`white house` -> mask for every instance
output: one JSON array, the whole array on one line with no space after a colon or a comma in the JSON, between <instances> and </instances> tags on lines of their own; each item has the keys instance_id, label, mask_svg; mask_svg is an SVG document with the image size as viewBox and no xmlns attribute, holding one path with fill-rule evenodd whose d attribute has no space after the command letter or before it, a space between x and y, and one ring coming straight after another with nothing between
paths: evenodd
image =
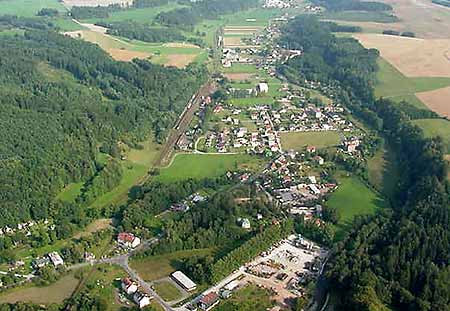
<instances>
[{"instance_id":1,"label":"white house","mask_svg":"<svg viewBox=\"0 0 450 311\"><path fill-rule=\"evenodd\" d=\"M137 284L128 278L124 278L121 285L122 289L129 295L133 294L137 291L138 287Z\"/></svg>"},{"instance_id":2,"label":"white house","mask_svg":"<svg viewBox=\"0 0 450 311\"><path fill-rule=\"evenodd\" d=\"M48 254L48 256L50 260L54 266L55 267L62 265L64 265L64 262L60 255L56 252L52 252Z\"/></svg>"},{"instance_id":3,"label":"white house","mask_svg":"<svg viewBox=\"0 0 450 311\"><path fill-rule=\"evenodd\" d=\"M177 271L173 273L172 274L171 276L173 280L187 291L192 291L196 289L197 285L188 277L182 272L181 271Z\"/></svg>"},{"instance_id":4,"label":"white house","mask_svg":"<svg viewBox=\"0 0 450 311\"><path fill-rule=\"evenodd\" d=\"M133 299L135 302L141 309L149 305L150 303L151 297L148 295L144 293L138 291L134 294Z\"/></svg>"}]
</instances>

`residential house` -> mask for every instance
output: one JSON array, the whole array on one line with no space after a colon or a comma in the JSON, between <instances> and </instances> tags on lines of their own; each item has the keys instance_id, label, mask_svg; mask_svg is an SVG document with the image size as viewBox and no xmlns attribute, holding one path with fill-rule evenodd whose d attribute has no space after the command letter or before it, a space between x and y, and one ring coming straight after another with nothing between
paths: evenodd
<instances>
[{"instance_id":1,"label":"residential house","mask_svg":"<svg viewBox=\"0 0 450 311\"><path fill-rule=\"evenodd\" d=\"M124 291L129 295L133 294L138 290L138 286L137 283L128 278L124 278L122 281L121 286Z\"/></svg>"},{"instance_id":2,"label":"residential house","mask_svg":"<svg viewBox=\"0 0 450 311\"><path fill-rule=\"evenodd\" d=\"M134 236L134 234L130 233L123 232L118 234L118 238L117 239L118 243L124 246L132 248L135 248L140 245L141 241L139 237Z\"/></svg>"},{"instance_id":3,"label":"residential house","mask_svg":"<svg viewBox=\"0 0 450 311\"><path fill-rule=\"evenodd\" d=\"M212 292L205 295L200 299L198 304L201 310L208 311L215 307L219 302L220 302L219 297L215 292Z\"/></svg>"},{"instance_id":4,"label":"residential house","mask_svg":"<svg viewBox=\"0 0 450 311\"><path fill-rule=\"evenodd\" d=\"M134 294L133 299L135 302L141 309L149 305L152 297L144 293L138 291Z\"/></svg>"}]
</instances>

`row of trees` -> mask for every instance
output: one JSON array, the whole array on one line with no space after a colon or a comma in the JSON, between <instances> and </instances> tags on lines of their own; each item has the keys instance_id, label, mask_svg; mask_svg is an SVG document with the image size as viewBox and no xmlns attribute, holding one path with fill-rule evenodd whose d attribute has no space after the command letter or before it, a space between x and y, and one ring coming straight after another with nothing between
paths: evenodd
<instances>
[{"instance_id":1,"label":"row of trees","mask_svg":"<svg viewBox=\"0 0 450 311\"><path fill-rule=\"evenodd\" d=\"M292 33L284 34L306 52L303 60L289 62L284 70L292 80L297 74L313 76L320 81L336 85L336 98L383 135L396 153L401 173L398 190L392 199L394 210L385 210L375 217L360 217L353 223L353 229L346 239L335 247L328 268L327 277L333 289L342 295L339 307L343 310L388 310L388 307L401 310L450 310L450 219L449 200L450 194L442 140L438 138L426 139L420 129L412 124L409 120L435 114L424 110L413 109L409 103L398 105L384 99L374 100L371 77L376 69L376 52L366 50L355 41L335 39L327 28L315 23L316 29L308 27L304 21L315 22L300 16L286 28ZM317 58L307 55L312 51L317 51ZM324 47L331 48L330 53L323 51ZM338 68L330 71L328 66Z\"/></svg>"},{"instance_id":2,"label":"row of trees","mask_svg":"<svg viewBox=\"0 0 450 311\"><path fill-rule=\"evenodd\" d=\"M393 6L380 2L366 1L352 0L313 0L312 2L317 5L322 6L331 11L391 11Z\"/></svg>"},{"instance_id":3,"label":"row of trees","mask_svg":"<svg viewBox=\"0 0 450 311\"><path fill-rule=\"evenodd\" d=\"M95 7L81 6L73 6L71 9L70 14L73 18L78 19L106 18L108 18L110 15L112 13L125 10L132 8L148 8L161 6L169 4L169 0L135 0L130 7L124 7L118 4L111 4L108 6L99 6Z\"/></svg>"}]
</instances>

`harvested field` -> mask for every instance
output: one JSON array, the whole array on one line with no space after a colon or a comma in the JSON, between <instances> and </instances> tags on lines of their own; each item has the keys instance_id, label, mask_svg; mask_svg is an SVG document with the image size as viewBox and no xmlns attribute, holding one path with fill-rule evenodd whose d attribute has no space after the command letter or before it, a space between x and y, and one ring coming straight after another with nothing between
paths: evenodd
<instances>
[{"instance_id":1,"label":"harvested field","mask_svg":"<svg viewBox=\"0 0 450 311\"><path fill-rule=\"evenodd\" d=\"M403 25L405 30L415 32L418 37L427 38L435 38L448 39L450 31L450 14L448 8L434 4L428 0L382 0L380 1L389 4L393 7L395 15L401 20L401 24Z\"/></svg>"},{"instance_id":2,"label":"harvested field","mask_svg":"<svg viewBox=\"0 0 450 311\"><path fill-rule=\"evenodd\" d=\"M419 93L415 94L429 109L434 111L443 116L450 118L450 87L447 87L427 92Z\"/></svg>"},{"instance_id":3,"label":"harvested field","mask_svg":"<svg viewBox=\"0 0 450 311\"><path fill-rule=\"evenodd\" d=\"M255 75L254 74L246 73L227 73L223 75L230 80L239 81L243 81L252 79Z\"/></svg>"},{"instance_id":4,"label":"harvested field","mask_svg":"<svg viewBox=\"0 0 450 311\"><path fill-rule=\"evenodd\" d=\"M450 77L450 39L427 39L408 38L397 36L392 36L376 34L355 34L354 37L358 39L366 48L375 48L379 50L382 57L389 62L403 74L408 77Z\"/></svg>"},{"instance_id":5,"label":"harvested field","mask_svg":"<svg viewBox=\"0 0 450 311\"><path fill-rule=\"evenodd\" d=\"M72 275L68 275L61 278L61 279L50 285L45 287L36 287L36 286L21 288L15 288L0 295L0 301L3 303L30 302L36 304L43 304L62 303L65 299L69 298L79 281Z\"/></svg>"},{"instance_id":6,"label":"harvested field","mask_svg":"<svg viewBox=\"0 0 450 311\"><path fill-rule=\"evenodd\" d=\"M190 63L194 61L197 56L196 54L173 54L171 55L167 55L167 62L165 62L166 67L167 66L174 66L178 68L183 68L190 64Z\"/></svg>"},{"instance_id":7,"label":"harvested field","mask_svg":"<svg viewBox=\"0 0 450 311\"><path fill-rule=\"evenodd\" d=\"M240 37L225 37L224 40L224 46L228 47L229 46L240 46L245 45L242 41Z\"/></svg>"},{"instance_id":8,"label":"harvested field","mask_svg":"<svg viewBox=\"0 0 450 311\"><path fill-rule=\"evenodd\" d=\"M107 49L107 51L115 60L122 61L130 61L135 58L142 59L146 59L151 58L152 54L144 52L132 51L123 49L119 49L111 48L112 49Z\"/></svg>"}]
</instances>

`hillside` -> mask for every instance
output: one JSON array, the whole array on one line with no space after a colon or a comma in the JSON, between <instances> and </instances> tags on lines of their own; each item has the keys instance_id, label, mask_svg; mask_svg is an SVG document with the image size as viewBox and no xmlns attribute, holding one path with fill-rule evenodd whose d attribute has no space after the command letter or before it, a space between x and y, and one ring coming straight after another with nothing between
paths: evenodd
<instances>
[{"instance_id":1,"label":"hillside","mask_svg":"<svg viewBox=\"0 0 450 311\"><path fill-rule=\"evenodd\" d=\"M119 157L118 141L130 146L136 146L152 131L158 141L164 139L166 132L200 83L203 75L194 68L183 70L165 68L142 61L131 63L116 62L98 47L92 44L71 39L52 32L29 31L22 37L6 37L0 41L1 70L0 75L0 88L3 95L0 99L0 120L2 136L0 140L1 168L0 185L1 193L0 204L1 226L10 225L23 220L44 218L54 213L55 206L51 204L53 197L68 183L81 180L86 180L99 172L99 164L94 160L100 149L114 157Z\"/></svg>"}]
</instances>

